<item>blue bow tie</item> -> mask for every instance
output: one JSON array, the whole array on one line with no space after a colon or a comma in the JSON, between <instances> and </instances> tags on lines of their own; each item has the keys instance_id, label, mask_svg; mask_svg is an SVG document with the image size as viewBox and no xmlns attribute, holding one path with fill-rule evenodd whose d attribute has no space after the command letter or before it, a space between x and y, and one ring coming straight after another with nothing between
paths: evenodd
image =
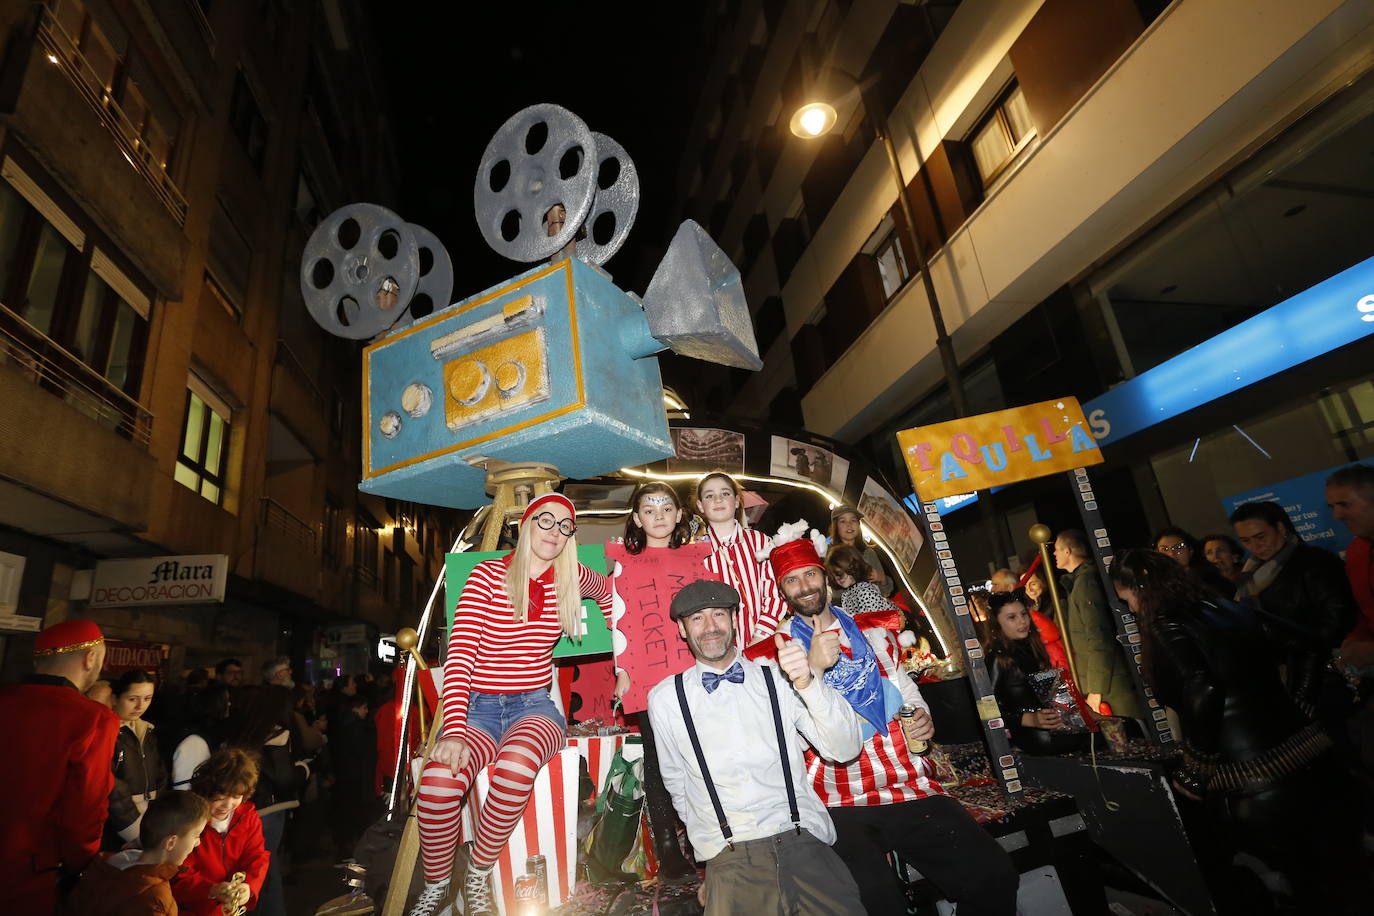
<instances>
[{"instance_id":1,"label":"blue bow tie","mask_svg":"<svg viewBox=\"0 0 1374 916\"><path fill-rule=\"evenodd\" d=\"M728 681L739 685L745 681L744 672L740 663L736 661L722 674L706 671L702 672L702 684L708 694L713 693L722 681Z\"/></svg>"}]
</instances>

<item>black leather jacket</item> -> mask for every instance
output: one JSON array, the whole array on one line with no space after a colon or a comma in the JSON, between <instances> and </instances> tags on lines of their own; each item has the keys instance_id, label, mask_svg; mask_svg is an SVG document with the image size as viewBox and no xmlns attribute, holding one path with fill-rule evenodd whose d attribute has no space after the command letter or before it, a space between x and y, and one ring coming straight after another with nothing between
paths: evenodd
<instances>
[{"instance_id":1,"label":"black leather jacket","mask_svg":"<svg viewBox=\"0 0 1374 916\"><path fill-rule=\"evenodd\" d=\"M1156 617L1149 627L1149 673L1157 699L1177 712L1187 747L1201 757L1215 757L1220 764L1247 761L1284 741L1307 724L1307 719L1279 680L1274 649L1253 610L1223 599L1204 602L1194 613Z\"/></svg>"},{"instance_id":2,"label":"black leather jacket","mask_svg":"<svg viewBox=\"0 0 1374 916\"><path fill-rule=\"evenodd\" d=\"M1331 654L1353 627L1358 615L1358 608L1342 562L1334 553L1300 543L1273 581L1249 602L1256 603L1266 613L1260 618L1279 654L1279 662L1286 666L1289 692L1309 712L1317 707Z\"/></svg>"},{"instance_id":3,"label":"black leather jacket","mask_svg":"<svg viewBox=\"0 0 1374 916\"><path fill-rule=\"evenodd\" d=\"M1016 646L1009 656L988 654L986 660L999 708L1011 731L1014 743L1026 753L1034 755L1055 755L1086 749L1090 740L1090 733L1054 731L1021 724L1023 714L1045 708L1026 676L1041 669L1029 647ZM1007 664L999 664L998 659L1005 657Z\"/></svg>"},{"instance_id":4,"label":"black leather jacket","mask_svg":"<svg viewBox=\"0 0 1374 916\"><path fill-rule=\"evenodd\" d=\"M141 815L133 796L143 796L145 800L167 789L168 779L166 767L159 751L154 726L146 723L142 742L128 725L121 726L117 736L112 764L115 781L109 800L109 811L103 844L105 849L119 849L124 844L118 834L136 822Z\"/></svg>"}]
</instances>

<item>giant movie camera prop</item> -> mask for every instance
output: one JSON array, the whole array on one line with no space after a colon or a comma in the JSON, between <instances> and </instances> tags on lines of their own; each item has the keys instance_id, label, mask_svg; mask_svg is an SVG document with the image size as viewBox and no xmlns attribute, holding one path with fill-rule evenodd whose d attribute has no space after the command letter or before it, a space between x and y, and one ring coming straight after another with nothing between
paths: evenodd
<instances>
[{"instance_id":1,"label":"giant movie camera prop","mask_svg":"<svg viewBox=\"0 0 1374 916\"><path fill-rule=\"evenodd\" d=\"M720 364L756 370L762 367L738 269L703 229L689 219L681 224L641 299L618 288L601 267L627 239L638 209L639 181L632 159L614 140L590 130L576 115L556 105L540 104L519 111L496 132L482 156L474 188L475 213L485 241L500 255L537 267L476 295L449 305L455 274L449 254L433 234L372 203L348 204L321 221L306 245L299 279L309 313L326 331L346 338L374 340L363 353L363 491L428 504L466 508L486 503L486 468L493 460L553 465L570 478L590 477L672 456L656 353L667 350ZM414 320L423 303L432 303L434 314Z\"/></svg>"}]
</instances>

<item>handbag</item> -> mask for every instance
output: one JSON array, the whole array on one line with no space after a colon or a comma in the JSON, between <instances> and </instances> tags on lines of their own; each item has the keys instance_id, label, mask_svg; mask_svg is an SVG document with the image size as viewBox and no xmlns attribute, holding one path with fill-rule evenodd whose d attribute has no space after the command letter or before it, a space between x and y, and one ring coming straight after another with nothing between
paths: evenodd
<instances>
[{"instance_id":1,"label":"handbag","mask_svg":"<svg viewBox=\"0 0 1374 916\"><path fill-rule=\"evenodd\" d=\"M623 871L621 865L633 847L639 829L644 797L642 781L642 760L627 761L618 749L610 764L605 783L597 799L595 820L586 842L586 860L588 879L595 884L638 882L638 875Z\"/></svg>"}]
</instances>

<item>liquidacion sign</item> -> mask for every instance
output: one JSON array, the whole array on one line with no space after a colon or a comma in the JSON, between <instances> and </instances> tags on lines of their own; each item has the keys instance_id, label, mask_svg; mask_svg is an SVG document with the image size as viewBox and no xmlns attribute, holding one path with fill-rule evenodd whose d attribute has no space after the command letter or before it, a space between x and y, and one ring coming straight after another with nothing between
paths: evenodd
<instances>
[{"instance_id":1,"label":"liquidacion sign","mask_svg":"<svg viewBox=\"0 0 1374 916\"><path fill-rule=\"evenodd\" d=\"M1103 462L1101 452L1092 436L1077 399L1068 397L902 431L897 434L916 492L923 502L1003 485Z\"/></svg>"},{"instance_id":2,"label":"liquidacion sign","mask_svg":"<svg viewBox=\"0 0 1374 916\"><path fill-rule=\"evenodd\" d=\"M89 608L122 606L215 603L223 601L227 579L228 555L191 555L100 561L95 567Z\"/></svg>"}]
</instances>

